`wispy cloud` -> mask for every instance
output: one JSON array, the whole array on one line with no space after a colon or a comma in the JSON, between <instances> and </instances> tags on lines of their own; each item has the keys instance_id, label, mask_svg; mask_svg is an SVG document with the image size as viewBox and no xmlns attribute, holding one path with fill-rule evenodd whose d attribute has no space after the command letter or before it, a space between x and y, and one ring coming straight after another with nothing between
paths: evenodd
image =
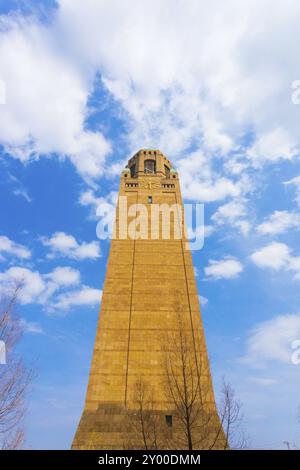
<instances>
[{"instance_id":1,"label":"wispy cloud","mask_svg":"<svg viewBox=\"0 0 300 470\"><path fill-rule=\"evenodd\" d=\"M15 266L10 268L3 272L0 272L0 294L4 295L9 294L17 283L21 283L22 287L19 296L19 301L22 305L35 304L42 305L44 310L50 312L58 311L65 312L76 306L93 306L101 300L101 291L85 285L78 288L80 281L80 275L79 271L70 267L57 267L52 271L45 274L22 267Z\"/></svg>"},{"instance_id":2,"label":"wispy cloud","mask_svg":"<svg viewBox=\"0 0 300 470\"><path fill-rule=\"evenodd\" d=\"M293 341L300 338L300 314L289 314L285 315L279 315L269 320L258 323L252 330L247 340L246 349L246 353L242 360L244 362L254 366L260 367L265 366L268 361L278 361L284 363L288 363L292 364L292 355L293 351L292 346Z\"/></svg>"},{"instance_id":3,"label":"wispy cloud","mask_svg":"<svg viewBox=\"0 0 300 470\"><path fill-rule=\"evenodd\" d=\"M13 193L14 195L23 197L28 203L32 202L32 199L29 194L28 191L20 180L15 176L10 173L9 172L8 177L9 179L12 183L15 188L13 189Z\"/></svg>"},{"instance_id":4,"label":"wispy cloud","mask_svg":"<svg viewBox=\"0 0 300 470\"><path fill-rule=\"evenodd\" d=\"M296 192L296 196L295 200L299 207L300 207L300 175L289 180L284 182L284 185L288 186L290 185L295 188Z\"/></svg>"},{"instance_id":5,"label":"wispy cloud","mask_svg":"<svg viewBox=\"0 0 300 470\"><path fill-rule=\"evenodd\" d=\"M274 385L278 383L278 381L277 379L261 377L249 377L248 380L253 383L258 385L266 387Z\"/></svg>"},{"instance_id":6,"label":"wispy cloud","mask_svg":"<svg viewBox=\"0 0 300 470\"><path fill-rule=\"evenodd\" d=\"M35 334L44 334L44 331L40 324L36 322L32 322L22 318L20 323L21 323L22 330L26 332L26 333Z\"/></svg>"},{"instance_id":7,"label":"wispy cloud","mask_svg":"<svg viewBox=\"0 0 300 470\"><path fill-rule=\"evenodd\" d=\"M251 256L252 261L259 267L272 269L277 271L283 269L292 272L295 280L300 280L300 256L292 256L290 248L286 244L277 242L273 242L254 252Z\"/></svg>"},{"instance_id":8,"label":"wispy cloud","mask_svg":"<svg viewBox=\"0 0 300 470\"><path fill-rule=\"evenodd\" d=\"M300 229L300 214L296 212L291 212L284 210L286 211L275 211L260 224L257 227L257 231L262 234L267 235L273 235L280 234L284 233L290 229L294 228L296 229Z\"/></svg>"},{"instance_id":9,"label":"wispy cloud","mask_svg":"<svg viewBox=\"0 0 300 470\"><path fill-rule=\"evenodd\" d=\"M199 297L200 305L204 307L208 304L208 298L207 298L204 296L199 295Z\"/></svg>"},{"instance_id":10,"label":"wispy cloud","mask_svg":"<svg viewBox=\"0 0 300 470\"><path fill-rule=\"evenodd\" d=\"M2 121L0 140L7 153L24 162L36 159L42 155L58 154L69 158L81 176L87 180L95 178L101 174L105 159L110 151L110 144L100 132L91 132L85 128L85 120L88 114L87 103L92 84L92 78L64 55L63 50L54 39L56 26L52 25L45 26L33 15L22 17L18 14L9 16L1 16L0 62L1 66L1 77L8 85L6 105L1 108Z\"/></svg>"},{"instance_id":11,"label":"wispy cloud","mask_svg":"<svg viewBox=\"0 0 300 470\"><path fill-rule=\"evenodd\" d=\"M13 193L14 195L23 197L28 203L32 202L32 198L29 195L26 189L24 188L21 188L13 190Z\"/></svg>"},{"instance_id":12,"label":"wispy cloud","mask_svg":"<svg viewBox=\"0 0 300 470\"><path fill-rule=\"evenodd\" d=\"M56 311L68 311L71 307L84 306L89 306L100 305L102 291L98 289L91 288L87 286L83 286L78 290L64 293L58 296L54 303L52 304L50 308Z\"/></svg>"},{"instance_id":13,"label":"wispy cloud","mask_svg":"<svg viewBox=\"0 0 300 470\"><path fill-rule=\"evenodd\" d=\"M251 226L249 221L246 219L247 213L247 205L245 200L242 197L241 199L233 200L225 204L220 206L211 218L216 224L220 226L227 224L232 227L234 227L241 231L244 235L248 235Z\"/></svg>"},{"instance_id":14,"label":"wispy cloud","mask_svg":"<svg viewBox=\"0 0 300 470\"><path fill-rule=\"evenodd\" d=\"M6 236L0 236L0 255L4 256L2 255L7 255L13 257L24 259L29 259L31 256L31 252L27 247L12 240Z\"/></svg>"},{"instance_id":15,"label":"wispy cloud","mask_svg":"<svg viewBox=\"0 0 300 470\"><path fill-rule=\"evenodd\" d=\"M215 280L222 279L233 279L238 277L243 270L243 265L237 260L233 258L227 258L229 259L215 260L209 260L209 265L203 269L208 280L209 279Z\"/></svg>"},{"instance_id":16,"label":"wispy cloud","mask_svg":"<svg viewBox=\"0 0 300 470\"><path fill-rule=\"evenodd\" d=\"M73 236L64 232L56 232L50 238L44 237L41 239L44 246L49 247L51 252L48 255L49 258L60 257L70 258L78 260L92 259L96 259L100 257L100 247L99 242L95 241L87 243L88 242L84 242L78 243L74 236Z\"/></svg>"}]
</instances>

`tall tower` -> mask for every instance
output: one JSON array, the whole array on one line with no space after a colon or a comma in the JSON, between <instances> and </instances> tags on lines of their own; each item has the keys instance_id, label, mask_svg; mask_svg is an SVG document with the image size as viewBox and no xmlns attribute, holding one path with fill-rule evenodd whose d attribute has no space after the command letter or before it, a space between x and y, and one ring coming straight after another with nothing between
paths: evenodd
<instances>
[{"instance_id":1,"label":"tall tower","mask_svg":"<svg viewBox=\"0 0 300 470\"><path fill-rule=\"evenodd\" d=\"M116 235L111 244L95 343L84 410L72 445L72 449L122 449L128 433L128 410L136 408L135 388L138 381L142 381L150 386L153 391L154 408L161 416L162 427L176 426L176 419L172 421L175 405L167 394L164 379L164 364L170 333L184 327L190 335L196 362L201 362L201 383L205 391L204 407L213 413L216 427L219 422L216 410L202 323L191 254L185 238L172 237L173 230L180 219L172 218L170 238L164 236L160 226L157 234L153 236L153 223L150 207L155 204L182 207L182 201L178 176L170 161L159 150L140 150L129 160L121 178L116 220ZM139 224L132 225L130 209L134 204L142 204L148 211L148 215L140 214L140 225L144 223L144 236L138 236ZM135 237L129 237L121 226L120 206L124 199L125 195L129 214L127 227L135 232ZM178 325L178 313L183 321ZM216 443L216 447L222 447L222 443Z\"/></svg>"}]
</instances>

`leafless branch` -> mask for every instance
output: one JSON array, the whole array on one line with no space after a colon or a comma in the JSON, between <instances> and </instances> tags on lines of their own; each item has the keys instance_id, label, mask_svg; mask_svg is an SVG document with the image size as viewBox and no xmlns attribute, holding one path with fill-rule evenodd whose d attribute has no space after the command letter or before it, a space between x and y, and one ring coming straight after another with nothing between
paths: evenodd
<instances>
[{"instance_id":1,"label":"leafless branch","mask_svg":"<svg viewBox=\"0 0 300 470\"><path fill-rule=\"evenodd\" d=\"M15 351L15 347L20 339L22 334L22 328L16 310L17 302L19 294L22 288L22 283L17 283L11 294L0 300L0 340L4 342L6 349L6 364L0 365L0 449L16 449L22 447L24 440L24 435L23 420L26 409L25 399L29 384L31 383L34 374L33 370L27 369L23 361Z\"/></svg>"}]
</instances>

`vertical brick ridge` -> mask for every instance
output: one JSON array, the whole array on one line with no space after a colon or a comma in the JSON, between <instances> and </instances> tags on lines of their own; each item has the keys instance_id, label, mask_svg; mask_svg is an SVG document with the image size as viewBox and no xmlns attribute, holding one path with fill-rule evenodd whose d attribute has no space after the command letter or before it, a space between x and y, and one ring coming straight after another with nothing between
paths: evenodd
<instances>
[{"instance_id":1,"label":"vertical brick ridge","mask_svg":"<svg viewBox=\"0 0 300 470\"><path fill-rule=\"evenodd\" d=\"M182 228L181 241L181 252L183 260L184 271L185 275L185 283L187 295L189 310L190 321L192 334L194 352L198 379L200 382L199 369L198 361L194 329L190 299L190 295L188 285L187 273L186 266L186 262L184 254L185 249L183 245L183 244L187 242L184 235L185 224L184 211L182 211L183 213L181 230ZM178 204L178 200L176 192L175 191L175 196L176 204ZM181 207L183 207L183 204L181 199L180 202ZM190 249L188 251L190 254ZM200 316L200 311L199 314Z\"/></svg>"},{"instance_id":2,"label":"vertical brick ridge","mask_svg":"<svg viewBox=\"0 0 300 470\"><path fill-rule=\"evenodd\" d=\"M136 237L136 224L135 227L135 235L133 243L133 252L132 265L131 280L131 284L130 305L129 319L128 334L128 338L127 357L126 370L125 389L125 409L127 406L127 397L128 377L129 363L130 347L131 325L132 309L133 299L134 277L135 259ZM137 197L136 204L138 204L139 198L139 194L137 191Z\"/></svg>"}]
</instances>

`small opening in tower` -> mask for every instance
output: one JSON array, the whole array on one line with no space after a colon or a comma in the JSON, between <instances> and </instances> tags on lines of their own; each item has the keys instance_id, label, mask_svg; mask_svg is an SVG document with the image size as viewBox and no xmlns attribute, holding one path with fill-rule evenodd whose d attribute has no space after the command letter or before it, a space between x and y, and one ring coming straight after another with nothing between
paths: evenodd
<instances>
[{"instance_id":1,"label":"small opening in tower","mask_svg":"<svg viewBox=\"0 0 300 470\"><path fill-rule=\"evenodd\" d=\"M130 169L131 177L133 178L135 176L136 170L136 166L137 165L133 164Z\"/></svg>"},{"instance_id":2,"label":"small opening in tower","mask_svg":"<svg viewBox=\"0 0 300 470\"><path fill-rule=\"evenodd\" d=\"M173 422L172 421L172 415L166 415L165 417L166 423L168 427L172 427Z\"/></svg>"},{"instance_id":3,"label":"small opening in tower","mask_svg":"<svg viewBox=\"0 0 300 470\"><path fill-rule=\"evenodd\" d=\"M144 163L144 172L147 173L153 174L156 173L156 161L152 159L146 159Z\"/></svg>"},{"instance_id":4,"label":"small opening in tower","mask_svg":"<svg viewBox=\"0 0 300 470\"><path fill-rule=\"evenodd\" d=\"M152 196L148 196L148 203L151 204L152 204L153 200L152 201Z\"/></svg>"},{"instance_id":5,"label":"small opening in tower","mask_svg":"<svg viewBox=\"0 0 300 470\"><path fill-rule=\"evenodd\" d=\"M164 165L165 173L166 178L170 178L170 168L166 165Z\"/></svg>"}]
</instances>

